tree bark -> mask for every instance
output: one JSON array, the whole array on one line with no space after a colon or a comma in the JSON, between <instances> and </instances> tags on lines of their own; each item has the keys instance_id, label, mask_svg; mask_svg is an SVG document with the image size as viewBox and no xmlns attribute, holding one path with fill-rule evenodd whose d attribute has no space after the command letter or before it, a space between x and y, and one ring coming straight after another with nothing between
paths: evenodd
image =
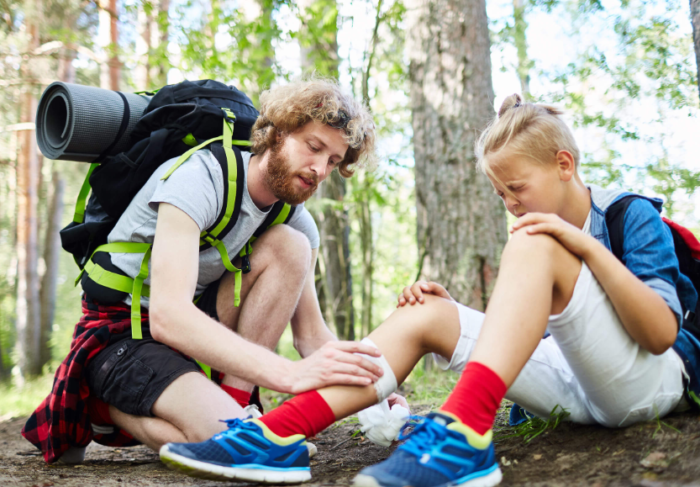
<instances>
[{"instance_id":1,"label":"tree bark","mask_svg":"<svg viewBox=\"0 0 700 487\"><path fill-rule=\"evenodd\" d=\"M136 68L135 82L138 89L142 91L159 88L167 84L167 76L170 65L167 61L167 48L169 32L169 12L170 0L162 0L148 4L141 4L138 11L138 18L139 34L136 40L136 50L139 57L139 62Z\"/></svg>"},{"instance_id":2,"label":"tree bark","mask_svg":"<svg viewBox=\"0 0 700 487\"><path fill-rule=\"evenodd\" d=\"M698 88L700 94L700 0L690 0L690 6L691 22L693 33L694 47L696 59Z\"/></svg>"},{"instance_id":3,"label":"tree bark","mask_svg":"<svg viewBox=\"0 0 700 487\"><path fill-rule=\"evenodd\" d=\"M530 88L529 84L530 78L529 72L531 68L531 61L528 57L527 50L527 40L526 35L527 27L527 23L525 19L526 5L524 0L513 0L514 14L514 29L513 38L517 53L518 62L517 67L517 72L521 87L521 94L526 101L530 98Z\"/></svg>"},{"instance_id":4,"label":"tree bark","mask_svg":"<svg viewBox=\"0 0 700 487\"><path fill-rule=\"evenodd\" d=\"M340 339L353 340L355 336L349 244L349 223L347 210L343 206L346 189L346 182L335 170L319 187L316 198L337 201L338 205L328 204L315 216L318 224L321 238L320 250L325 268L325 274L319 277L325 281L324 311L327 321L330 321ZM337 7L334 0L303 0L298 3L302 14L302 26L300 37L302 72L307 75L314 72L337 79L339 66L337 38ZM322 19L328 22L323 25L319 23Z\"/></svg>"},{"instance_id":5,"label":"tree bark","mask_svg":"<svg viewBox=\"0 0 700 487\"><path fill-rule=\"evenodd\" d=\"M363 174L361 183L363 196L358 203L361 248L362 256L362 291L361 334L363 338L369 335L372 330L373 283L374 258L373 235L373 229L371 215L371 196L373 180L370 174Z\"/></svg>"},{"instance_id":6,"label":"tree bark","mask_svg":"<svg viewBox=\"0 0 700 487\"><path fill-rule=\"evenodd\" d=\"M473 149L477 134L494 114L488 24L484 0L413 0L408 10L410 96L413 118L417 214L417 239L419 247L420 277L437 281L444 285L456 300L476 309L485 309L496 276L501 250L506 241L506 222L503 207L494 194L486 177L476 170Z\"/></svg>"},{"instance_id":7,"label":"tree bark","mask_svg":"<svg viewBox=\"0 0 700 487\"><path fill-rule=\"evenodd\" d=\"M51 360L51 350L49 345L55 311L60 245L59 231L63 212L63 196L65 184L64 180L60 177L58 172L54 172L52 182L52 193L48 213L48 219L46 231L43 257L46 269L41 281L40 296L41 309L40 318L40 356L41 368Z\"/></svg>"},{"instance_id":8,"label":"tree bark","mask_svg":"<svg viewBox=\"0 0 700 487\"><path fill-rule=\"evenodd\" d=\"M37 216L39 180L39 161L34 130L21 130L18 134L19 149L17 164L17 247L18 269L16 318L18 361L21 378L41 374L40 360L39 305L38 295L39 291L37 245L38 220ZM26 3L25 24L29 40L27 51L31 52L39 46L38 26L40 21L38 2L30 0ZM24 83L21 95L20 123L32 122L36 111L35 86L31 83ZM20 68L21 77L26 80L34 79L29 59L24 59Z\"/></svg>"},{"instance_id":9,"label":"tree bark","mask_svg":"<svg viewBox=\"0 0 700 487\"><path fill-rule=\"evenodd\" d=\"M103 51L104 61L101 67L100 86L105 89L118 90L120 86L121 66L118 55L118 25L117 4L117 0L99 0L100 11L99 14L99 37Z\"/></svg>"}]
</instances>

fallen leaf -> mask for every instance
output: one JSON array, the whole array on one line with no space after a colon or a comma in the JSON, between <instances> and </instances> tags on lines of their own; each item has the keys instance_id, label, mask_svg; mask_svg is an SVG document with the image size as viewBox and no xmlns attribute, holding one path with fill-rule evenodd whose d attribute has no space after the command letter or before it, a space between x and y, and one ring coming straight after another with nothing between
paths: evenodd
<instances>
[{"instance_id":1,"label":"fallen leaf","mask_svg":"<svg viewBox=\"0 0 700 487\"><path fill-rule=\"evenodd\" d=\"M533 456L533 460L540 460L542 458L542 454L534 454Z\"/></svg>"},{"instance_id":2,"label":"fallen leaf","mask_svg":"<svg viewBox=\"0 0 700 487\"><path fill-rule=\"evenodd\" d=\"M666 455L662 452L651 452L645 459L640 462L643 467L650 468L658 468L663 469L668 467L669 463L666 459Z\"/></svg>"}]
</instances>

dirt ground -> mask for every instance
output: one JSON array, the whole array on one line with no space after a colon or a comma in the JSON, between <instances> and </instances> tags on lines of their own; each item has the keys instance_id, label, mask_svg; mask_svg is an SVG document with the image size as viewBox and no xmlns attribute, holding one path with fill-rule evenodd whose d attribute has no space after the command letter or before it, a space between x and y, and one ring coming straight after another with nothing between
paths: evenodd
<instances>
[{"instance_id":1,"label":"dirt ground","mask_svg":"<svg viewBox=\"0 0 700 487\"><path fill-rule=\"evenodd\" d=\"M524 486L568 486L572 485L669 487L673 486L700 485L700 417L696 414L683 414L665 418L663 423L655 422L640 424L621 430L611 430L600 427L565 424L544 433L526 445L519 436L502 439L497 442L496 450L504 477L503 485ZM113 449L91 444L84 464L78 466L46 465L36 450L19 435L25 417L0 422L0 486L72 487L99 486L218 486L226 484L190 478L169 470L159 462L157 455L144 447ZM319 450L312 462L313 485L349 485L356 472L363 467L384 460L392 450L373 445L359 434L352 435L359 425L351 420L338 423L313 439ZM503 410L497 419L496 434L501 436L512 430L505 427L507 410ZM426 408L414 407L414 413L428 413Z\"/></svg>"}]
</instances>

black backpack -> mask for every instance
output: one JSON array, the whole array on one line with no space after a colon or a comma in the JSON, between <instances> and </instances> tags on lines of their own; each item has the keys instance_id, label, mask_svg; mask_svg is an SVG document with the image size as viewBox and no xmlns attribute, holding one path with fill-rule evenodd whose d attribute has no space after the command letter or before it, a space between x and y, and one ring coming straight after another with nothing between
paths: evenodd
<instances>
[{"instance_id":1,"label":"black backpack","mask_svg":"<svg viewBox=\"0 0 700 487\"><path fill-rule=\"evenodd\" d=\"M700 243L694 235L686 228L662 216L662 219L669 228L673 236L675 253L678 259L680 272L690 279L700 297ZM608 229L612 252L621 262L623 254L624 232L624 216L630 203L640 197L636 195L629 195L620 199L611 205L606 214L606 222ZM699 298L695 309L691 310L683 309L683 319L682 326L700 341L700 300Z\"/></svg>"},{"instance_id":2,"label":"black backpack","mask_svg":"<svg viewBox=\"0 0 700 487\"><path fill-rule=\"evenodd\" d=\"M160 165L176 156L180 158L165 175L164 180L195 152L202 149L210 150L221 166L224 182L224 205L213 226L201 233L200 252L216 246L226 268L236 275L236 290L240 285L240 274L250 271L249 256L252 242L272 225L289 222L295 208L280 201L275 204L265 220L241 252L243 266L239 270L231 262L222 240L235 224L239 216L245 178L242 158L240 150L249 150L251 130L258 114L250 99L236 88L210 79L169 85L156 92L133 130L130 150L92 163L79 194L73 221L59 232L63 248L72 254L81 271L78 278L87 296L107 305L120 302L132 293L132 336L141 339L140 296L150 296L150 289L142 283L147 278L151 244L126 242L107 243L107 237L133 198ZM111 263L110 252L143 253L141 273L133 280ZM120 132L118 139L128 123L129 111L126 102ZM238 292L234 304L239 304Z\"/></svg>"}]
</instances>

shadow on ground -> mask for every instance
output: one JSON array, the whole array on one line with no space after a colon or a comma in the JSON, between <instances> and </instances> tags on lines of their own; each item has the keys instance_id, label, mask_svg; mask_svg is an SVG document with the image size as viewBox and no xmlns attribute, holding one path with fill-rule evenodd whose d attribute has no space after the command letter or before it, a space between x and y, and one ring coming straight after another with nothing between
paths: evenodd
<instances>
[{"instance_id":1,"label":"shadow on ground","mask_svg":"<svg viewBox=\"0 0 700 487\"><path fill-rule=\"evenodd\" d=\"M502 438L497 442L496 450L504 476L503 485L532 486L564 486L577 485L669 487L673 486L700 485L700 416L692 413L666 417L663 422L650 422L619 430L611 430L600 427L563 424L555 430L546 432L527 444L519 437ZM218 486L230 484L189 478L169 470L159 462L157 455L144 447L113 449L94 444L89 445L86 463L78 466L46 465L36 450L19 435L25 418L17 418L0 423L0 486L72 487L101 486L152 486L156 485L185 486ZM313 485L349 485L356 472L363 467L380 461L387 457L392 450L373 445L356 432L358 425L351 420L339 423L320 434L314 441L318 447L318 454L312 461ZM500 413L496 426L498 436L510 431L504 428L507 410Z\"/></svg>"}]
</instances>

